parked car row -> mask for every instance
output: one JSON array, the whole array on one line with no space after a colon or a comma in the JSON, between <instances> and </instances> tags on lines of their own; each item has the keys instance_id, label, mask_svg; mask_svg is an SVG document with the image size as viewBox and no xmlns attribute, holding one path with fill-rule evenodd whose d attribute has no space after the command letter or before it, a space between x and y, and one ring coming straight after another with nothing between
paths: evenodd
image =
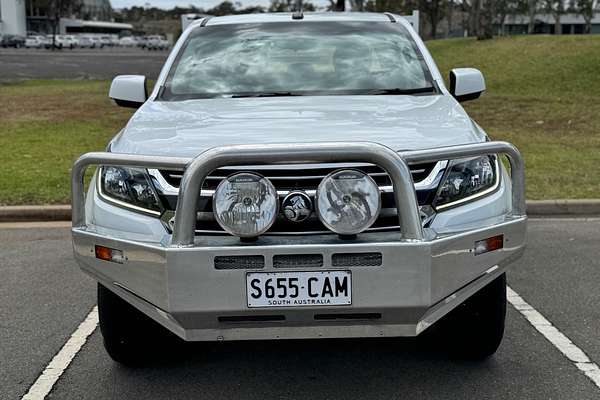
<instances>
[{"instance_id":1,"label":"parked car row","mask_svg":"<svg viewBox=\"0 0 600 400\"><path fill-rule=\"evenodd\" d=\"M169 48L170 44L164 37L159 35L145 36L127 36L119 38L117 35L94 35L90 34L74 35L50 35L29 35L25 37L17 35L5 35L0 38L0 46L5 48L8 47L19 48L23 47L30 48L42 48L49 49L53 48L60 49L89 48L91 49L109 47L137 47L150 50L165 50Z\"/></svg>"},{"instance_id":2,"label":"parked car row","mask_svg":"<svg viewBox=\"0 0 600 400\"><path fill-rule=\"evenodd\" d=\"M130 36L122 37L119 41L119 46L124 47L139 47L144 49L153 50L164 50L170 48L170 43L163 36L159 35L153 35L149 36Z\"/></svg>"}]
</instances>

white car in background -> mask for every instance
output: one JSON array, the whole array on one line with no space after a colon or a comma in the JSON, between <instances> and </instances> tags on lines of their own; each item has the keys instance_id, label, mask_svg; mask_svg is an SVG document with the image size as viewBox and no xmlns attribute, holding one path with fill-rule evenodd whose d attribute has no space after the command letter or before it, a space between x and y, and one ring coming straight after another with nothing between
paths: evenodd
<instances>
[{"instance_id":1,"label":"white car in background","mask_svg":"<svg viewBox=\"0 0 600 400\"><path fill-rule=\"evenodd\" d=\"M73 35L63 35L63 38L66 43L68 43L68 47L71 49L78 47L79 47L79 40L77 36Z\"/></svg>"},{"instance_id":2,"label":"white car in background","mask_svg":"<svg viewBox=\"0 0 600 400\"><path fill-rule=\"evenodd\" d=\"M81 48L94 48L95 46L95 42L88 36L79 36L78 41L80 49Z\"/></svg>"},{"instance_id":3,"label":"white car in background","mask_svg":"<svg viewBox=\"0 0 600 400\"><path fill-rule=\"evenodd\" d=\"M102 47L109 47L113 45L111 37L104 35L106 36L101 36L100 35L99 40L102 45Z\"/></svg>"},{"instance_id":4,"label":"white car in background","mask_svg":"<svg viewBox=\"0 0 600 400\"><path fill-rule=\"evenodd\" d=\"M159 35L154 35L152 36L148 36L147 39L145 47L149 50L164 50L168 49L170 44L169 43L163 36Z\"/></svg>"},{"instance_id":5,"label":"white car in background","mask_svg":"<svg viewBox=\"0 0 600 400\"><path fill-rule=\"evenodd\" d=\"M125 37L122 37L119 41L119 46L126 47L133 47L137 46L137 42L133 37L129 36Z\"/></svg>"},{"instance_id":6,"label":"white car in background","mask_svg":"<svg viewBox=\"0 0 600 400\"><path fill-rule=\"evenodd\" d=\"M70 48L72 44L61 35L55 35L54 39L52 34L48 34L47 36L46 34L46 40L44 46L47 50L48 49L52 48L54 42L54 47L58 49L69 48Z\"/></svg>"},{"instance_id":7,"label":"white car in background","mask_svg":"<svg viewBox=\"0 0 600 400\"><path fill-rule=\"evenodd\" d=\"M100 37L96 36L88 36L88 38L91 42L93 44L89 47L94 48L103 48L104 46L104 45L101 40Z\"/></svg>"},{"instance_id":8,"label":"white car in background","mask_svg":"<svg viewBox=\"0 0 600 400\"><path fill-rule=\"evenodd\" d=\"M37 35L35 36L28 36L26 39L25 43L25 47L30 48L41 48L45 46L46 40L44 36Z\"/></svg>"}]
</instances>

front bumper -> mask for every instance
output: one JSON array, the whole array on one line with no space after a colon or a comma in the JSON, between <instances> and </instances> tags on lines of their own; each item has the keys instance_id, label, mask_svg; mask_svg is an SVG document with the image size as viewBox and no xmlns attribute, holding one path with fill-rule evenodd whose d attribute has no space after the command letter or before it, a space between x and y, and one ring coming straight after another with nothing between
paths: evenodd
<instances>
[{"instance_id":1,"label":"front bumper","mask_svg":"<svg viewBox=\"0 0 600 400\"><path fill-rule=\"evenodd\" d=\"M264 236L252 243L241 243L237 237L194 236L194 200L198 193L193 189L216 165L210 161L224 153L213 154L203 160L202 155L192 161L176 159L161 160L122 155L92 155L87 162L79 161L74 168L74 215L73 238L75 256L83 270L146 314L184 339L196 341L341 337L411 336L418 334L488 283L504 272L507 265L521 255L525 245L526 219L524 213L522 165L518 152L510 145L491 142L482 144L439 149L396 156L386 153L394 162L372 155L378 151L388 152L382 145L357 144L356 152L346 157L314 156L315 161L370 161L386 168L393 180L402 232L377 232L360 234L355 240L343 240L334 235L317 235L292 237ZM419 226L414 190L405 159L448 159L462 156L508 152L511 165L513 198L512 211L483 227L441 233ZM82 188L78 186L86 165L171 165L182 162L187 165L181 188L174 234L165 236L161 241L145 242L129 240L120 231L94 225L84 214ZM280 272L303 269L274 269L273 256L321 254L325 263L318 270L346 270L352 273L352 305L253 309L247 307L245 275L249 272ZM265 256L265 266L260 269L215 269L215 256ZM339 253L374 253L382 253L381 266L332 266L332 255ZM234 146L219 163L241 163L249 161L247 157L232 158L231 154L247 154L248 147L268 160L274 146ZM475 254L475 242L503 234L504 248L479 255ZM123 264L103 261L95 257L95 245L121 250L125 258ZM283 156L272 156L279 161L307 162L306 153L324 145L301 145L302 149ZM341 144L330 144L329 151Z\"/></svg>"}]
</instances>

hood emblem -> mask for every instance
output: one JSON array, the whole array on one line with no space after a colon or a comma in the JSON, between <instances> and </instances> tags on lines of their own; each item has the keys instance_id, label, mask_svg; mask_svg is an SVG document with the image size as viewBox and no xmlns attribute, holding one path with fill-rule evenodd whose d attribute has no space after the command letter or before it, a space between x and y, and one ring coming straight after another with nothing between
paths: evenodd
<instances>
[{"instance_id":1,"label":"hood emblem","mask_svg":"<svg viewBox=\"0 0 600 400\"><path fill-rule=\"evenodd\" d=\"M306 193L299 191L290 192L283 200L282 205L283 213L287 220L294 222L301 222L307 219L311 214L313 210L313 207L311 199Z\"/></svg>"}]
</instances>

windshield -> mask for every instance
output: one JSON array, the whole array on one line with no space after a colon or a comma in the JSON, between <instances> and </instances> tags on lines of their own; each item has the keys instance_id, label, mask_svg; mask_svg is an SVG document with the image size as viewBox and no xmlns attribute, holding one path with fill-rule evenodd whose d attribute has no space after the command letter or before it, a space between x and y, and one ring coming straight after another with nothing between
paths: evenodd
<instances>
[{"instance_id":1,"label":"windshield","mask_svg":"<svg viewBox=\"0 0 600 400\"><path fill-rule=\"evenodd\" d=\"M171 68L161 94L162 100L182 100L195 98L224 97L358 94L408 94L436 92L430 73L415 43L401 24L388 22L328 22L271 23L224 25L198 27L190 34Z\"/></svg>"}]
</instances>

